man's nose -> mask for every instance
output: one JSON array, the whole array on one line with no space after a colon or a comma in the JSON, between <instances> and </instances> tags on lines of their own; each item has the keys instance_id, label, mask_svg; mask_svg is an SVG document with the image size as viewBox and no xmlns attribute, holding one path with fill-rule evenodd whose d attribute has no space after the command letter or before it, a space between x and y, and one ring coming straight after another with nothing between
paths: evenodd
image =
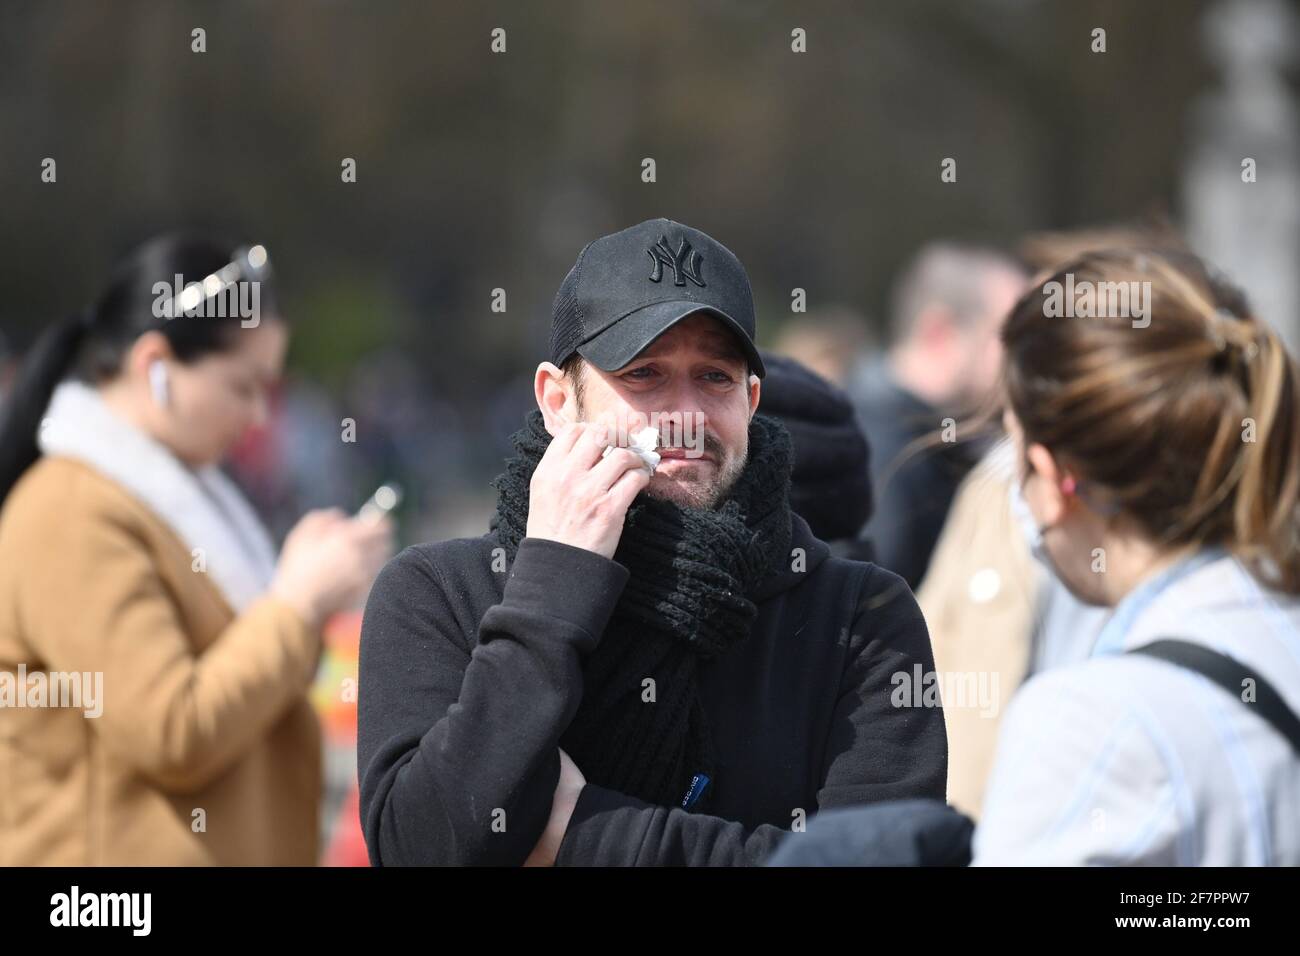
<instances>
[{"instance_id":1,"label":"man's nose","mask_svg":"<svg viewBox=\"0 0 1300 956\"><path fill-rule=\"evenodd\" d=\"M696 388L690 382L676 384L672 390L659 396L656 409L647 409L647 414L657 415L658 419L651 417L648 421L658 427L661 445L667 447L702 447L709 427L709 418L704 401Z\"/></svg>"},{"instance_id":2,"label":"man's nose","mask_svg":"<svg viewBox=\"0 0 1300 956\"><path fill-rule=\"evenodd\" d=\"M703 400L694 382L679 379L669 393L660 397L666 407L660 409L661 413L680 415L684 423L689 419L692 425L707 426L707 414Z\"/></svg>"}]
</instances>

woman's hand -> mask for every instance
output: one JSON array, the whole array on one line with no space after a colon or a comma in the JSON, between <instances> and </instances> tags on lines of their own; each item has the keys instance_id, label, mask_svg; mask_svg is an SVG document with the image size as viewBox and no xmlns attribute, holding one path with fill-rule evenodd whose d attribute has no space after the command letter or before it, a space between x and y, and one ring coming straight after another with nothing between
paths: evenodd
<instances>
[{"instance_id":1,"label":"woman's hand","mask_svg":"<svg viewBox=\"0 0 1300 956\"><path fill-rule=\"evenodd\" d=\"M271 593L288 603L313 627L319 629L329 616L352 605L361 598L393 551L393 526L388 517L378 520L350 518L337 509L310 512L297 523L286 538L271 587Z\"/></svg>"}]
</instances>

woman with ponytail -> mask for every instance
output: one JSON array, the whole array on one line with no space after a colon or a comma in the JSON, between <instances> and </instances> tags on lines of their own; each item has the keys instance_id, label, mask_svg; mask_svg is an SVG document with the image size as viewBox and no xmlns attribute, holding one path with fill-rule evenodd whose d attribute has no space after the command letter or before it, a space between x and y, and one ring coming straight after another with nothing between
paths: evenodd
<instances>
[{"instance_id":1,"label":"woman with ponytail","mask_svg":"<svg viewBox=\"0 0 1300 956\"><path fill-rule=\"evenodd\" d=\"M38 458L37 431L48 401L57 383L70 368L87 325L85 317L78 315L57 322L40 337L20 369L4 410L3 424L0 428L0 503L5 498L23 472Z\"/></svg>"},{"instance_id":2,"label":"woman with ponytail","mask_svg":"<svg viewBox=\"0 0 1300 956\"><path fill-rule=\"evenodd\" d=\"M0 865L311 865L316 863L321 772L319 728L305 694L319 658L323 619L357 601L390 551L388 523L352 520L336 512L311 512L291 531L277 561L269 537L245 499L217 467L229 447L266 412L266 391L280 373L289 333L277 310L265 250L180 236L148 242L119 266L92 307L47 329L18 371L0 431Z\"/></svg>"},{"instance_id":3,"label":"woman with ponytail","mask_svg":"<svg viewBox=\"0 0 1300 956\"><path fill-rule=\"evenodd\" d=\"M1035 549L1074 594L1087 603L1113 608L1086 662L1045 673L1026 682L1006 712L975 846L975 863L1230 865L1300 865L1300 543L1300 383L1295 362L1273 331L1253 314L1242 296L1191 256L1151 250L1089 253L1023 296L1004 325L1007 428L1015 443L1023 505L1037 529ZM1061 289L1092 296L1089 308L1060 310Z\"/></svg>"}]
</instances>

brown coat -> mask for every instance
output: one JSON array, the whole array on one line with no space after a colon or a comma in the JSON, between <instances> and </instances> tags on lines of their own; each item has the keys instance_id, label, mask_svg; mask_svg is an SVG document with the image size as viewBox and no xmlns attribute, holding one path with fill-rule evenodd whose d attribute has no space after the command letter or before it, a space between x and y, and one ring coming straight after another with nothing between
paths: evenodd
<instances>
[{"instance_id":1,"label":"brown coat","mask_svg":"<svg viewBox=\"0 0 1300 956\"><path fill-rule=\"evenodd\" d=\"M1030 554L1009 502L1010 481L986 458L965 480L956 495L917 597L930 631L936 669L942 673L968 675L971 679L984 680L991 691L996 678L994 706L980 706L971 701L943 700L949 748L948 801L955 807L978 820L986 784L992 766L1002 713L1026 675L1034 617L1043 575Z\"/></svg>"},{"instance_id":2,"label":"brown coat","mask_svg":"<svg viewBox=\"0 0 1300 956\"><path fill-rule=\"evenodd\" d=\"M262 598L236 617L207 574L192 570L190 552L169 526L123 488L79 461L48 456L28 470L0 511L0 672L102 672L102 716L88 718L80 708L0 707L0 865L314 865L317 859L321 761L319 724L304 695L319 657L320 638L291 608L273 598Z\"/></svg>"}]
</instances>

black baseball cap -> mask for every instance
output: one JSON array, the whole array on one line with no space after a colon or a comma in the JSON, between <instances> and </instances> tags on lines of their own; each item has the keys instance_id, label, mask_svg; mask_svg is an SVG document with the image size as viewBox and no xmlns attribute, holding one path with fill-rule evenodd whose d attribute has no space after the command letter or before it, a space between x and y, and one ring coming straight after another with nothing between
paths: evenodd
<instances>
[{"instance_id":1,"label":"black baseball cap","mask_svg":"<svg viewBox=\"0 0 1300 956\"><path fill-rule=\"evenodd\" d=\"M766 372L755 343L755 314L751 287L744 268L733 252L703 232L666 218L651 219L591 242L582 251L561 285L554 300L550 360L559 367L576 352L601 370L613 371L626 365L656 338L686 316L702 311L714 316L736 336L754 374L762 378Z\"/></svg>"}]
</instances>

